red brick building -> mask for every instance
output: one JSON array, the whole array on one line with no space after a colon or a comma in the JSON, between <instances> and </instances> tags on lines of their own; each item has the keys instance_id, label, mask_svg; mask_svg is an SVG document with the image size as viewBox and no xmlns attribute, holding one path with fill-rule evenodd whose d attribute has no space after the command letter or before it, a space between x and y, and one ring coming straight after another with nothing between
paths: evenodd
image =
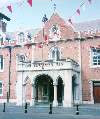
<instances>
[{"instance_id":1,"label":"red brick building","mask_svg":"<svg viewBox=\"0 0 100 119\"><path fill-rule=\"evenodd\" d=\"M27 101L32 105L40 104L52 102L54 106L62 105L66 107L72 106L75 102L82 103L86 103L91 104L96 103L100 103L100 68L99 70L100 64L100 34L99 30L92 27L92 31L89 31L89 26L85 24L78 24L73 25L69 23L64 21L57 13L54 13L48 21L44 24L43 29L38 29L34 31L33 30L27 31L20 31L6 35L7 37L1 42L0 55L0 102L13 102L19 105L21 105ZM84 31L84 27L85 27L87 31Z\"/></svg>"}]
</instances>

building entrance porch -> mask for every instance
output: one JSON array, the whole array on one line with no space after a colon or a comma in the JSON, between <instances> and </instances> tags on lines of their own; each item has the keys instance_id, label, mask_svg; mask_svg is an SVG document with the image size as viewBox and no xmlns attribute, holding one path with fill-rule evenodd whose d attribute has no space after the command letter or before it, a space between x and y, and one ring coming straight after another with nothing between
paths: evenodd
<instances>
[{"instance_id":1,"label":"building entrance porch","mask_svg":"<svg viewBox=\"0 0 100 119\"><path fill-rule=\"evenodd\" d=\"M16 87L17 91L16 89L17 104L20 104L25 103L25 93L30 94L31 92L31 99L29 95L29 99L30 105L43 104L48 104L52 102L52 103L54 107L62 105L62 106L66 107L70 107L77 101L75 100L81 101L82 98L80 97L82 96L81 91L81 87L80 82L81 84L80 78L80 74L79 65L75 62L72 60L69 59L65 61L49 62L44 63L44 69L42 69L41 64L37 63L36 62L36 67L32 67L33 64L29 65L23 63L22 66L19 64L20 66L18 70L18 75ZM31 86L31 88L25 88L27 89L31 89L23 93L23 87L27 86ZM27 76L27 85L25 83L25 80Z\"/></svg>"}]
</instances>

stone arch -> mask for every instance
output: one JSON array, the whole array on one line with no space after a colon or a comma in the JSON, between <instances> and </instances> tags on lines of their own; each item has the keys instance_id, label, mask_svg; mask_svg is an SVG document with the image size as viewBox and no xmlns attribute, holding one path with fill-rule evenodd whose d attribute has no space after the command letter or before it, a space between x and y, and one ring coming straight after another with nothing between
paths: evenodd
<instances>
[{"instance_id":1,"label":"stone arch","mask_svg":"<svg viewBox=\"0 0 100 119\"><path fill-rule=\"evenodd\" d=\"M44 103L47 103L53 101L53 79L51 78L52 77L44 73L40 74L39 73L36 77L35 75L34 83L36 91L35 100L37 103L42 103L40 102Z\"/></svg>"},{"instance_id":2,"label":"stone arch","mask_svg":"<svg viewBox=\"0 0 100 119\"><path fill-rule=\"evenodd\" d=\"M23 82L23 94L24 102L29 102L30 104L31 95L32 85L31 80L29 76L26 76Z\"/></svg>"},{"instance_id":3,"label":"stone arch","mask_svg":"<svg viewBox=\"0 0 100 119\"><path fill-rule=\"evenodd\" d=\"M63 80L61 76L58 76L57 79L57 95L58 105L62 105L62 104L64 97L64 85Z\"/></svg>"},{"instance_id":4,"label":"stone arch","mask_svg":"<svg viewBox=\"0 0 100 119\"><path fill-rule=\"evenodd\" d=\"M32 84L31 80L29 76L25 76L27 77L25 78L23 83L24 85L28 84Z\"/></svg>"}]
</instances>

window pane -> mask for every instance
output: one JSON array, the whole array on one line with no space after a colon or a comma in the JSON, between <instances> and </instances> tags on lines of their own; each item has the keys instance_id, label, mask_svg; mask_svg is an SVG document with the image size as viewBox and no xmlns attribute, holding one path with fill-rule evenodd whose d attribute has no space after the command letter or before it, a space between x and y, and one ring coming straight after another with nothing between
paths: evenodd
<instances>
[{"instance_id":1,"label":"window pane","mask_svg":"<svg viewBox=\"0 0 100 119\"><path fill-rule=\"evenodd\" d=\"M97 65L97 63L93 63L93 65Z\"/></svg>"},{"instance_id":2,"label":"window pane","mask_svg":"<svg viewBox=\"0 0 100 119\"><path fill-rule=\"evenodd\" d=\"M2 82L0 82L0 94L2 94Z\"/></svg>"},{"instance_id":3,"label":"window pane","mask_svg":"<svg viewBox=\"0 0 100 119\"><path fill-rule=\"evenodd\" d=\"M1 54L0 59L0 69L3 69L3 56Z\"/></svg>"},{"instance_id":4,"label":"window pane","mask_svg":"<svg viewBox=\"0 0 100 119\"><path fill-rule=\"evenodd\" d=\"M0 94L2 94L2 89L0 89Z\"/></svg>"},{"instance_id":5,"label":"window pane","mask_svg":"<svg viewBox=\"0 0 100 119\"><path fill-rule=\"evenodd\" d=\"M100 48L96 49L94 49L96 48L92 49L92 57L93 59L92 58L93 64L94 65L100 65Z\"/></svg>"},{"instance_id":6,"label":"window pane","mask_svg":"<svg viewBox=\"0 0 100 119\"><path fill-rule=\"evenodd\" d=\"M97 59L97 56L94 56L93 59Z\"/></svg>"},{"instance_id":7,"label":"window pane","mask_svg":"<svg viewBox=\"0 0 100 119\"><path fill-rule=\"evenodd\" d=\"M93 62L97 62L97 60L93 60Z\"/></svg>"},{"instance_id":8,"label":"window pane","mask_svg":"<svg viewBox=\"0 0 100 119\"><path fill-rule=\"evenodd\" d=\"M0 83L0 90L2 87L2 83Z\"/></svg>"}]
</instances>

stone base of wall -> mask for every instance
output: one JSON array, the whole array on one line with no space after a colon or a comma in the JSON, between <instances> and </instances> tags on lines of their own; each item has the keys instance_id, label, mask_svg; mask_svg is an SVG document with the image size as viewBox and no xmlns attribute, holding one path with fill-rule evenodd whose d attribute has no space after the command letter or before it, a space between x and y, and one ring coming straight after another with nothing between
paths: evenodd
<instances>
[{"instance_id":1,"label":"stone base of wall","mask_svg":"<svg viewBox=\"0 0 100 119\"><path fill-rule=\"evenodd\" d=\"M0 103L5 103L3 102L7 103L7 99L0 99ZM11 99L10 98L9 103L16 103L16 99Z\"/></svg>"},{"instance_id":2,"label":"stone base of wall","mask_svg":"<svg viewBox=\"0 0 100 119\"><path fill-rule=\"evenodd\" d=\"M94 104L94 101L83 101L83 104Z\"/></svg>"}]
</instances>

